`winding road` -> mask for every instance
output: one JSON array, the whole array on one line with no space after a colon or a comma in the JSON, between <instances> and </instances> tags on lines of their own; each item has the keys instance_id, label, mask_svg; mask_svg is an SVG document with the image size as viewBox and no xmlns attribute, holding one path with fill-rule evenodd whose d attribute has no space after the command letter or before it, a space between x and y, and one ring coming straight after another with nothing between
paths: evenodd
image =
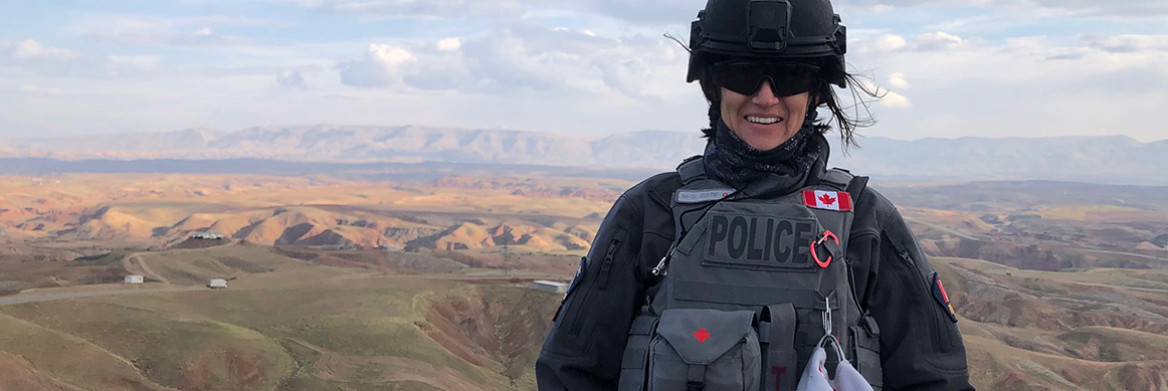
<instances>
[{"instance_id":1,"label":"winding road","mask_svg":"<svg viewBox=\"0 0 1168 391\"><path fill-rule=\"evenodd\" d=\"M163 283L170 284L169 280L153 272L142 256L143 253L134 253L123 258L122 263L125 270L130 273L140 274L151 279L153 279Z\"/></svg>"},{"instance_id":2,"label":"winding road","mask_svg":"<svg viewBox=\"0 0 1168 391\"><path fill-rule=\"evenodd\" d=\"M4 297L0 297L0 306L6 305L80 298L102 296L165 292L178 292L200 290L206 289L201 286L184 286L180 287L174 287L147 289L129 289L103 290L83 292L54 293L42 294L34 293ZM170 285L169 280L153 271L146 262L142 255L148 253L141 252L129 254L120 261L127 272L133 274L140 274L149 278ZM200 251L207 248L198 248L196 249L186 249L168 250L163 253L176 253ZM238 242L233 240L221 246L233 245Z\"/></svg>"},{"instance_id":3,"label":"winding road","mask_svg":"<svg viewBox=\"0 0 1168 391\"><path fill-rule=\"evenodd\" d=\"M27 303L69 299L102 296L163 292L177 292L199 290L204 290L205 288L198 286L193 286L189 287L164 288L152 289L130 289L116 290L62 293L46 294L34 294L0 297L0 306L6 305Z\"/></svg>"}]
</instances>

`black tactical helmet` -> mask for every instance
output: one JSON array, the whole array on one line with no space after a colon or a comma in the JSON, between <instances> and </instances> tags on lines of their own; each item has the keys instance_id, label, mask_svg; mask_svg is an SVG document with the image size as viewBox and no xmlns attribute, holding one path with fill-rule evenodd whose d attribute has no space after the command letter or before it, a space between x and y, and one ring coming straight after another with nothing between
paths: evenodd
<instances>
[{"instance_id":1,"label":"black tactical helmet","mask_svg":"<svg viewBox=\"0 0 1168 391\"><path fill-rule=\"evenodd\" d=\"M708 67L720 59L741 58L768 60L789 60L810 62L822 68L822 76L831 83L845 87L844 56L846 49L846 27L840 24L840 16L834 13L830 0L708 0L706 7L698 13L698 19L691 24L690 46L691 52L687 82L705 79Z\"/></svg>"}]
</instances>

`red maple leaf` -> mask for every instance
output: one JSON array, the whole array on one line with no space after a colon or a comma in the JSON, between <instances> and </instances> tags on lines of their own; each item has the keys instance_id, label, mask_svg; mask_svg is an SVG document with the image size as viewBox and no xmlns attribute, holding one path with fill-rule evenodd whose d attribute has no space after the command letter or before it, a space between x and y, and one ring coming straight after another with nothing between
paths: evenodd
<instances>
[{"instance_id":1,"label":"red maple leaf","mask_svg":"<svg viewBox=\"0 0 1168 391\"><path fill-rule=\"evenodd\" d=\"M698 339L699 343L703 343L708 339L711 337L707 330L705 328L701 328L701 329L693 334L694 335L696 339Z\"/></svg>"},{"instance_id":2,"label":"red maple leaf","mask_svg":"<svg viewBox=\"0 0 1168 391\"><path fill-rule=\"evenodd\" d=\"M836 199L832 197L828 194L823 194L818 200L824 204L825 205L830 205L835 203Z\"/></svg>"}]
</instances>

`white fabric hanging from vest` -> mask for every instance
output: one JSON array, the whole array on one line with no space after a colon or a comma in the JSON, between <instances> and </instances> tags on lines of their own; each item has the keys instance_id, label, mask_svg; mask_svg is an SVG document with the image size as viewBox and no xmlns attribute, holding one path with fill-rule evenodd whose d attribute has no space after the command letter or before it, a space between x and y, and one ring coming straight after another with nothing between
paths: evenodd
<instances>
[{"instance_id":1,"label":"white fabric hanging from vest","mask_svg":"<svg viewBox=\"0 0 1168 391\"><path fill-rule=\"evenodd\" d=\"M796 391L874 391L858 371L848 362L838 341L832 333L832 321L830 301L825 299L825 311L823 315L824 335L817 345L804 372L800 378ZM825 365L827 353L824 347L825 343L833 348L840 361L836 368L834 379L827 372Z\"/></svg>"},{"instance_id":2,"label":"white fabric hanging from vest","mask_svg":"<svg viewBox=\"0 0 1168 391\"><path fill-rule=\"evenodd\" d=\"M835 378L831 379L824 366L827 356L824 347L818 347L813 353L805 371L800 378L796 391L873 391L871 387L858 371L847 361L840 361L836 369ZM838 345L832 343L832 346L838 349Z\"/></svg>"}]
</instances>

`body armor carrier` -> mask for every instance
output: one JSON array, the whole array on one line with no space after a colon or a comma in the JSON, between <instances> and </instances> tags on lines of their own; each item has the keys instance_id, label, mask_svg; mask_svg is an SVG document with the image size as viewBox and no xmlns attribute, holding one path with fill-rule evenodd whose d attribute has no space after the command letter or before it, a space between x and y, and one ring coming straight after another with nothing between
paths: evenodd
<instances>
[{"instance_id":1,"label":"body armor carrier","mask_svg":"<svg viewBox=\"0 0 1168 391\"><path fill-rule=\"evenodd\" d=\"M652 272L661 279L657 289L631 327L622 366L619 390L726 390L793 391L816 346L828 331L838 339L849 359L876 390L880 390L881 376L878 331L875 321L861 310L845 255L853 217L848 189L859 195L867 180L839 169L829 170L817 184L777 198L755 198L705 176L700 159L693 159L678 168L683 184L673 195L672 208L677 233L672 247ZM840 357L831 357L826 368L833 373Z\"/></svg>"}]
</instances>

